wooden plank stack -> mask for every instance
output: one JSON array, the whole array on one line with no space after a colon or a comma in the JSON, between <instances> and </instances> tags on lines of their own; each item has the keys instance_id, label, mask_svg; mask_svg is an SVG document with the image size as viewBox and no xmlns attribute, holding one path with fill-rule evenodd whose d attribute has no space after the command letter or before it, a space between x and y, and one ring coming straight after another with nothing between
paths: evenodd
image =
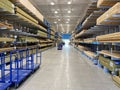
<instances>
[{"instance_id":1,"label":"wooden plank stack","mask_svg":"<svg viewBox=\"0 0 120 90\"><path fill-rule=\"evenodd\" d=\"M97 36L96 39L97 41L102 42L120 42L120 32L116 32L116 33L109 34Z\"/></svg>"},{"instance_id":2,"label":"wooden plank stack","mask_svg":"<svg viewBox=\"0 0 120 90\"><path fill-rule=\"evenodd\" d=\"M120 0L98 0L97 5L98 8L108 6L112 6L118 2L120 1Z\"/></svg>"},{"instance_id":3,"label":"wooden plank stack","mask_svg":"<svg viewBox=\"0 0 120 90\"><path fill-rule=\"evenodd\" d=\"M13 42L15 40L13 38L1 37L0 38L0 42Z\"/></svg>"},{"instance_id":4,"label":"wooden plank stack","mask_svg":"<svg viewBox=\"0 0 120 90\"><path fill-rule=\"evenodd\" d=\"M9 0L15 4L25 8L29 11L41 21L43 22L44 20L44 18L42 14L33 6L29 0Z\"/></svg>"},{"instance_id":5,"label":"wooden plank stack","mask_svg":"<svg viewBox=\"0 0 120 90\"><path fill-rule=\"evenodd\" d=\"M116 4L102 15L97 19L97 25L119 25L120 23L120 2L119 2Z\"/></svg>"},{"instance_id":6,"label":"wooden plank stack","mask_svg":"<svg viewBox=\"0 0 120 90\"><path fill-rule=\"evenodd\" d=\"M83 42L87 43L91 43L95 41L97 39L93 38L88 38L83 40L85 41Z\"/></svg>"},{"instance_id":7,"label":"wooden plank stack","mask_svg":"<svg viewBox=\"0 0 120 90\"><path fill-rule=\"evenodd\" d=\"M10 13L14 13L14 5L8 0L1 0L0 3L0 12L3 12L1 11L5 12L6 11Z\"/></svg>"}]
</instances>

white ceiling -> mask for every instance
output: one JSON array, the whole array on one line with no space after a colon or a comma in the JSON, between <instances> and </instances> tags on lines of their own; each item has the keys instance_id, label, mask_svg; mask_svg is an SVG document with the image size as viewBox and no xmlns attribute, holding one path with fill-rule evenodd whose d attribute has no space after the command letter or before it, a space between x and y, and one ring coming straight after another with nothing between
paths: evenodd
<instances>
[{"instance_id":1,"label":"white ceiling","mask_svg":"<svg viewBox=\"0 0 120 90\"><path fill-rule=\"evenodd\" d=\"M30 0L35 6L44 16L50 23L50 24L54 26L56 31L65 33L70 33L74 30L75 30L76 25L79 23L86 11L91 0L35 0ZM54 2L55 5L51 5L51 2ZM68 4L69 1L72 3L70 4ZM55 13L56 10L59 13ZM71 11L71 13L68 13L68 11Z\"/></svg>"}]
</instances>

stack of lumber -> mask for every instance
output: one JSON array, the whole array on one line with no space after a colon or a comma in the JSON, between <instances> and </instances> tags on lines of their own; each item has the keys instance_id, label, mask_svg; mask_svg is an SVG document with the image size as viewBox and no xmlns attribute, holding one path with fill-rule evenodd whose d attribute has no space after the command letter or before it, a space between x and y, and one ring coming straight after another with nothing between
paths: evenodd
<instances>
[{"instance_id":1,"label":"stack of lumber","mask_svg":"<svg viewBox=\"0 0 120 90\"><path fill-rule=\"evenodd\" d=\"M119 25L120 23L120 2L119 2L116 4L107 11L97 19L97 25L108 25L106 24L111 25Z\"/></svg>"},{"instance_id":2,"label":"stack of lumber","mask_svg":"<svg viewBox=\"0 0 120 90\"><path fill-rule=\"evenodd\" d=\"M40 41L36 38L31 37L27 37L26 40L26 42L38 42Z\"/></svg>"},{"instance_id":3,"label":"stack of lumber","mask_svg":"<svg viewBox=\"0 0 120 90\"><path fill-rule=\"evenodd\" d=\"M5 22L0 22L0 28L6 29L10 30L13 29L13 25Z\"/></svg>"},{"instance_id":4,"label":"stack of lumber","mask_svg":"<svg viewBox=\"0 0 120 90\"><path fill-rule=\"evenodd\" d=\"M14 5L8 0L1 0L0 2L0 6L1 12L4 11L6 11L10 13L14 13Z\"/></svg>"},{"instance_id":5,"label":"stack of lumber","mask_svg":"<svg viewBox=\"0 0 120 90\"><path fill-rule=\"evenodd\" d=\"M105 12L103 11L92 11L94 12L90 14L85 20L82 24L82 28L88 29L89 28L95 25L96 23L97 18L103 14Z\"/></svg>"},{"instance_id":6,"label":"stack of lumber","mask_svg":"<svg viewBox=\"0 0 120 90\"><path fill-rule=\"evenodd\" d=\"M13 38L1 37L0 38L0 42L13 42L15 40Z\"/></svg>"},{"instance_id":7,"label":"stack of lumber","mask_svg":"<svg viewBox=\"0 0 120 90\"><path fill-rule=\"evenodd\" d=\"M15 49L12 47L8 48L0 48L0 52L13 50Z\"/></svg>"},{"instance_id":8,"label":"stack of lumber","mask_svg":"<svg viewBox=\"0 0 120 90\"><path fill-rule=\"evenodd\" d=\"M33 6L29 0L9 0L12 2L16 5L20 7L22 7L26 9L27 9L28 12L30 12L41 21L43 22L44 20L44 18L42 14Z\"/></svg>"},{"instance_id":9,"label":"stack of lumber","mask_svg":"<svg viewBox=\"0 0 120 90\"><path fill-rule=\"evenodd\" d=\"M120 42L120 32L116 32L116 33L109 34L97 36L96 39L97 41L102 42Z\"/></svg>"},{"instance_id":10,"label":"stack of lumber","mask_svg":"<svg viewBox=\"0 0 120 90\"><path fill-rule=\"evenodd\" d=\"M91 43L95 41L97 39L93 38L88 38L83 40L85 41L83 42L87 43Z\"/></svg>"},{"instance_id":11,"label":"stack of lumber","mask_svg":"<svg viewBox=\"0 0 120 90\"><path fill-rule=\"evenodd\" d=\"M84 51L84 53L88 56L92 58L96 58L96 54L94 52L90 51Z\"/></svg>"},{"instance_id":12,"label":"stack of lumber","mask_svg":"<svg viewBox=\"0 0 120 90\"><path fill-rule=\"evenodd\" d=\"M107 50L103 50L98 53L100 54L107 55L108 56L116 58L120 58L120 52L114 51L111 52Z\"/></svg>"},{"instance_id":13,"label":"stack of lumber","mask_svg":"<svg viewBox=\"0 0 120 90\"><path fill-rule=\"evenodd\" d=\"M102 7L105 6L103 7L108 6L112 6L118 2L120 1L120 0L98 0L97 5L98 8Z\"/></svg>"},{"instance_id":14,"label":"stack of lumber","mask_svg":"<svg viewBox=\"0 0 120 90\"><path fill-rule=\"evenodd\" d=\"M85 16L87 17L94 11L98 10L97 6L97 2L95 1L93 1L89 6L86 12L86 15Z\"/></svg>"},{"instance_id":15,"label":"stack of lumber","mask_svg":"<svg viewBox=\"0 0 120 90\"><path fill-rule=\"evenodd\" d=\"M119 76L114 75L113 77L112 75L112 78L115 83L119 88L120 86L120 70L119 72Z\"/></svg>"},{"instance_id":16,"label":"stack of lumber","mask_svg":"<svg viewBox=\"0 0 120 90\"><path fill-rule=\"evenodd\" d=\"M38 21L36 20L31 16L18 7L16 7L15 11L16 9L16 15L20 16L22 15L24 17L27 19L28 19L32 22L36 24L38 24ZM20 15L19 15L19 14L20 14Z\"/></svg>"},{"instance_id":17,"label":"stack of lumber","mask_svg":"<svg viewBox=\"0 0 120 90\"><path fill-rule=\"evenodd\" d=\"M78 48L81 52L87 51L91 50L89 48L79 45Z\"/></svg>"},{"instance_id":18,"label":"stack of lumber","mask_svg":"<svg viewBox=\"0 0 120 90\"><path fill-rule=\"evenodd\" d=\"M86 30L83 30L74 37L77 38L81 36L85 31L86 33Z\"/></svg>"},{"instance_id":19,"label":"stack of lumber","mask_svg":"<svg viewBox=\"0 0 120 90\"><path fill-rule=\"evenodd\" d=\"M47 37L47 33L39 30L38 31L37 35L45 37Z\"/></svg>"}]
</instances>

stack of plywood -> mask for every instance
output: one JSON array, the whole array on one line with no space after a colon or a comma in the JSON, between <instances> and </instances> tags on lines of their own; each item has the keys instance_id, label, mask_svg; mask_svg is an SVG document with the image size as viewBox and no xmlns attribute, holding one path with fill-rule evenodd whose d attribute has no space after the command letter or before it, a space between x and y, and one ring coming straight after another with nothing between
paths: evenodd
<instances>
[{"instance_id":1,"label":"stack of plywood","mask_svg":"<svg viewBox=\"0 0 120 90\"><path fill-rule=\"evenodd\" d=\"M44 20L44 18L42 14L33 6L29 0L9 0L12 2L17 5L17 6L26 8L28 11L29 12L30 12L34 15L41 21L43 22Z\"/></svg>"},{"instance_id":2,"label":"stack of plywood","mask_svg":"<svg viewBox=\"0 0 120 90\"><path fill-rule=\"evenodd\" d=\"M102 42L120 42L120 32L116 32L116 33L109 34L97 36L96 39L97 41Z\"/></svg>"},{"instance_id":3,"label":"stack of plywood","mask_svg":"<svg viewBox=\"0 0 120 90\"><path fill-rule=\"evenodd\" d=\"M81 52L87 51L91 50L89 48L79 45L78 48Z\"/></svg>"},{"instance_id":4,"label":"stack of plywood","mask_svg":"<svg viewBox=\"0 0 120 90\"><path fill-rule=\"evenodd\" d=\"M97 25L102 25L100 24L105 25L103 24L116 25L116 24L119 25L120 23L120 2L119 2L116 4L107 11L97 19Z\"/></svg>"},{"instance_id":5,"label":"stack of plywood","mask_svg":"<svg viewBox=\"0 0 120 90\"><path fill-rule=\"evenodd\" d=\"M1 0L0 3L0 9L2 9L4 11L8 11L10 13L14 13L14 5L8 0Z\"/></svg>"},{"instance_id":6,"label":"stack of plywood","mask_svg":"<svg viewBox=\"0 0 120 90\"><path fill-rule=\"evenodd\" d=\"M98 0L97 5L98 8L105 6L112 6L118 2L120 1L120 0Z\"/></svg>"}]
</instances>

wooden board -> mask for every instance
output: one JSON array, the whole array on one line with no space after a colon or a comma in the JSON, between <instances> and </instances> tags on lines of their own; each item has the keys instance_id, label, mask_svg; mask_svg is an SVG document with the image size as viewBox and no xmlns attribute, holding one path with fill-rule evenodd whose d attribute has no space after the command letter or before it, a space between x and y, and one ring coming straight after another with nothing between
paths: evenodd
<instances>
[{"instance_id":1,"label":"wooden board","mask_svg":"<svg viewBox=\"0 0 120 90\"><path fill-rule=\"evenodd\" d=\"M88 56L92 58L96 58L96 54L94 52L90 51L84 51L84 53Z\"/></svg>"},{"instance_id":2,"label":"wooden board","mask_svg":"<svg viewBox=\"0 0 120 90\"><path fill-rule=\"evenodd\" d=\"M12 47L8 48L0 48L0 52L13 50L15 49Z\"/></svg>"},{"instance_id":3,"label":"wooden board","mask_svg":"<svg viewBox=\"0 0 120 90\"><path fill-rule=\"evenodd\" d=\"M85 32L87 31L85 30L83 30L75 36L75 38L79 37Z\"/></svg>"},{"instance_id":4,"label":"wooden board","mask_svg":"<svg viewBox=\"0 0 120 90\"><path fill-rule=\"evenodd\" d=\"M106 50L103 50L98 53L100 54L107 55L108 56L116 58L120 58L120 52L113 51L112 54L110 51Z\"/></svg>"},{"instance_id":5,"label":"wooden board","mask_svg":"<svg viewBox=\"0 0 120 90\"><path fill-rule=\"evenodd\" d=\"M29 0L24 0L26 1L22 0L9 0L11 1L17 5L19 5L20 7L20 4L22 8L23 6L25 8L33 14L41 21L43 22L44 20L44 18L42 14L33 6Z\"/></svg>"},{"instance_id":6,"label":"wooden board","mask_svg":"<svg viewBox=\"0 0 120 90\"><path fill-rule=\"evenodd\" d=\"M120 87L120 77L115 75L113 76L112 77L112 78L116 85Z\"/></svg>"},{"instance_id":7,"label":"wooden board","mask_svg":"<svg viewBox=\"0 0 120 90\"><path fill-rule=\"evenodd\" d=\"M91 43L95 41L97 39L93 38L88 38L83 40L85 41L83 42L87 43Z\"/></svg>"},{"instance_id":8,"label":"wooden board","mask_svg":"<svg viewBox=\"0 0 120 90\"><path fill-rule=\"evenodd\" d=\"M102 15L97 19L97 25L100 25L109 24L113 25L118 24L116 25L120 24L120 2L119 2L116 4Z\"/></svg>"},{"instance_id":9,"label":"wooden board","mask_svg":"<svg viewBox=\"0 0 120 90\"><path fill-rule=\"evenodd\" d=\"M96 40L100 42L120 42L120 32L116 32L116 33L107 34L105 35L101 35L96 37Z\"/></svg>"},{"instance_id":10,"label":"wooden board","mask_svg":"<svg viewBox=\"0 0 120 90\"><path fill-rule=\"evenodd\" d=\"M108 6L112 6L118 2L120 1L120 0L98 0L97 5L98 8Z\"/></svg>"},{"instance_id":11,"label":"wooden board","mask_svg":"<svg viewBox=\"0 0 120 90\"><path fill-rule=\"evenodd\" d=\"M12 38L0 37L0 42L13 42L15 40Z\"/></svg>"}]
</instances>

